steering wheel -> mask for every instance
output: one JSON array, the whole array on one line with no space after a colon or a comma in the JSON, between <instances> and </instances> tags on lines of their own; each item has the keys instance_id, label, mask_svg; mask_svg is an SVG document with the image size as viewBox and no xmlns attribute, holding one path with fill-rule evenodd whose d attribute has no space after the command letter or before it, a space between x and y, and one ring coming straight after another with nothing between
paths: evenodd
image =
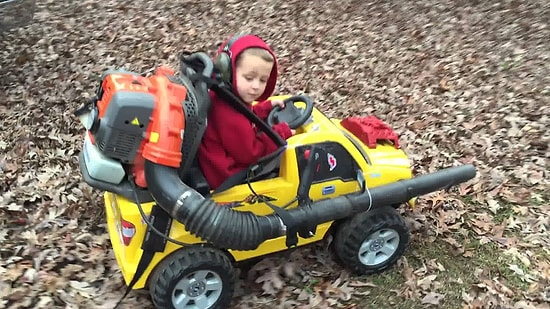
<instances>
[{"instance_id":1,"label":"steering wheel","mask_svg":"<svg viewBox=\"0 0 550 309\"><path fill-rule=\"evenodd\" d=\"M291 129L296 129L303 125L310 117L312 113L313 109L313 100L305 95L297 95L288 98L284 100L285 108L281 108L280 106L276 106L272 109L267 118L267 122L269 126L283 122L287 123ZM303 101L306 105L305 109L296 107L295 103Z\"/></svg>"}]
</instances>

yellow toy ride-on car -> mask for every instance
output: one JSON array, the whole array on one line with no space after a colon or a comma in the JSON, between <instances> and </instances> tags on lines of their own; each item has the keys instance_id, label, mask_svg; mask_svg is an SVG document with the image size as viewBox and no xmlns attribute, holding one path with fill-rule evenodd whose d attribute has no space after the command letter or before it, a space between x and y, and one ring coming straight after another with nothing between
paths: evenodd
<instances>
[{"instance_id":1,"label":"yellow toy ride-on car","mask_svg":"<svg viewBox=\"0 0 550 309\"><path fill-rule=\"evenodd\" d=\"M236 278L234 263L319 241L332 232L336 255L355 273L364 274L379 272L391 266L403 255L409 241L409 230L396 209L402 204L413 206L417 196L444 189L473 178L476 172L472 165L464 165L413 178L409 161L392 129L374 117L351 117L341 120L329 118L313 106L312 100L305 95L279 97L286 100L286 108L272 110L266 124L255 115L223 84L212 78L215 67L205 53L195 53L183 57L179 74L161 66L151 78L127 71L106 71L102 77L96 98L76 111L86 129L83 150L80 155L80 167L84 180L93 187L105 191L104 198L109 232L116 259L129 289L148 288L156 308L225 308L230 303ZM197 164L197 150L206 125L206 118L210 104L208 91L214 91L243 113L280 146L279 150L230 178L216 190L210 190ZM281 121L287 122L297 133L284 142L268 125Z\"/></svg>"}]
</instances>

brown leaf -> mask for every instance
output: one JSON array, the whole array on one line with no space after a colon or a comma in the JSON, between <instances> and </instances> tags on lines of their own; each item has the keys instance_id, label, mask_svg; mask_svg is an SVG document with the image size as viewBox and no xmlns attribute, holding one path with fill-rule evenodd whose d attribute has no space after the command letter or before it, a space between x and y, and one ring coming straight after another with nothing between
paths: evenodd
<instances>
[{"instance_id":1,"label":"brown leaf","mask_svg":"<svg viewBox=\"0 0 550 309\"><path fill-rule=\"evenodd\" d=\"M421 299L422 304L435 305L439 305L440 301L446 296L444 294L440 294L435 292L431 292L427 294Z\"/></svg>"},{"instance_id":2,"label":"brown leaf","mask_svg":"<svg viewBox=\"0 0 550 309\"><path fill-rule=\"evenodd\" d=\"M269 294L274 294L278 292L283 286L283 281L279 275L278 273L278 269L276 269L267 272L255 280L256 283L262 283L262 289L264 293Z\"/></svg>"},{"instance_id":3,"label":"brown leaf","mask_svg":"<svg viewBox=\"0 0 550 309\"><path fill-rule=\"evenodd\" d=\"M444 78L440 80L439 86L441 90L446 91L453 90L453 87L450 85L449 84L447 79L445 78Z\"/></svg>"},{"instance_id":4,"label":"brown leaf","mask_svg":"<svg viewBox=\"0 0 550 309\"><path fill-rule=\"evenodd\" d=\"M421 288L423 290L429 290L433 282L437 277L437 275L430 275L428 276L427 276L418 280L417 281L417 286Z\"/></svg>"}]
</instances>

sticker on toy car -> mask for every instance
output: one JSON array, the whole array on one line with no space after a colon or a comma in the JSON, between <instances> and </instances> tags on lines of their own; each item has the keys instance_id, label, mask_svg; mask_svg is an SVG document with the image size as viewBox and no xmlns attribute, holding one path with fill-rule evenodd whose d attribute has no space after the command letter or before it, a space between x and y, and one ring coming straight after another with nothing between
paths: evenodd
<instances>
[{"instance_id":1,"label":"sticker on toy car","mask_svg":"<svg viewBox=\"0 0 550 309\"><path fill-rule=\"evenodd\" d=\"M329 166L329 170L332 171L336 168L337 164L337 160L336 160L335 156L330 153L327 153L327 158Z\"/></svg>"}]
</instances>

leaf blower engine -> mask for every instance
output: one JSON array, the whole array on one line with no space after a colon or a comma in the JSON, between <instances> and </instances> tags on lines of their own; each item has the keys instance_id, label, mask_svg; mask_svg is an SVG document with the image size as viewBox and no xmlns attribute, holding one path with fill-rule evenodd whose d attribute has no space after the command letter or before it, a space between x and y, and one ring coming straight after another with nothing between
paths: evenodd
<instances>
[{"instance_id":1,"label":"leaf blower engine","mask_svg":"<svg viewBox=\"0 0 550 309\"><path fill-rule=\"evenodd\" d=\"M114 188L126 180L128 174L134 176L135 182L139 187L146 188L147 184L144 174L144 158L163 165L179 168L182 156L181 148L185 131L185 110L196 115L196 103L193 96L188 96L187 86L170 69L160 66L151 77L144 77L136 73L123 70L110 70L103 74L95 97L90 102L75 112L87 131L83 147L83 157L87 173L92 178L107 187ZM188 115L189 119L193 120L193 115Z\"/></svg>"}]
</instances>

